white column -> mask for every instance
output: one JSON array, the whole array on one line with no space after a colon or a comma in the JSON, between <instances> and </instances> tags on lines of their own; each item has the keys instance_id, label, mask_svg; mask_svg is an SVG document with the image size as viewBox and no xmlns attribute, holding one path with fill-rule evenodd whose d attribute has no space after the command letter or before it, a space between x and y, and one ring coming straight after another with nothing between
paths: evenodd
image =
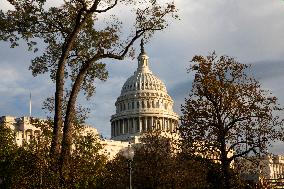
<instances>
[{"instance_id":1,"label":"white column","mask_svg":"<svg viewBox=\"0 0 284 189\"><path fill-rule=\"evenodd\" d=\"M114 121L114 132L113 137L117 136L116 135L117 128L116 127L116 121Z\"/></svg>"},{"instance_id":2,"label":"white column","mask_svg":"<svg viewBox=\"0 0 284 189\"><path fill-rule=\"evenodd\" d=\"M111 126L111 137L113 137L113 125L114 125L112 121Z\"/></svg>"},{"instance_id":3,"label":"white column","mask_svg":"<svg viewBox=\"0 0 284 189\"><path fill-rule=\"evenodd\" d=\"M127 119L123 119L124 125L124 134L127 134L128 132L128 126Z\"/></svg>"},{"instance_id":4,"label":"white column","mask_svg":"<svg viewBox=\"0 0 284 189\"><path fill-rule=\"evenodd\" d=\"M116 136L120 135L119 134L120 129L119 126L119 120L116 120Z\"/></svg>"},{"instance_id":5,"label":"white column","mask_svg":"<svg viewBox=\"0 0 284 189\"><path fill-rule=\"evenodd\" d=\"M138 117L139 131L140 132L142 132L142 121L140 117Z\"/></svg>"},{"instance_id":6,"label":"white column","mask_svg":"<svg viewBox=\"0 0 284 189\"><path fill-rule=\"evenodd\" d=\"M160 129L158 128L159 124L159 118L157 116L155 121L156 123L155 129Z\"/></svg>"},{"instance_id":7,"label":"white column","mask_svg":"<svg viewBox=\"0 0 284 189\"><path fill-rule=\"evenodd\" d=\"M128 132L130 135L131 131L131 128L130 119L131 118L127 119L128 127Z\"/></svg>"},{"instance_id":8,"label":"white column","mask_svg":"<svg viewBox=\"0 0 284 189\"><path fill-rule=\"evenodd\" d=\"M115 136L119 136L120 134L120 121L119 120L115 121L117 122L117 135Z\"/></svg>"},{"instance_id":9,"label":"white column","mask_svg":"<svg viewBox=\"0 0 284 189\"><path fill-rule=\"evenodd\" d=\"M145 130L147 133L148 129L148 117L143 118L145 119Z\"/></svg>"},{"instance_id":10,"label":"white column","mask_svg":"<svg viewBox=\"0 0 284 189\"><path fill-rule=\"evenodd\" d=\"M120 133L124 134L125 132L125 128L124 119L122 119L122 132Z\"/></svg>"},{"instance_id":11,"label":"white column","mask_svg":"<svg viewBox=\"0 0 284 189\"><path fill-rule=\"evenodd\" d=\"M132 118L132 131L130 132L134 133L135 131L135 120L136 119Z\"/></svg>"},{"instance_id":12,"label":"white column","mask_svg":"<svg viewBox=\"0 0 284 189\"><path fill-rule=\"evenodd\" d=\"M165 119L166 118L162 117L162 130L165 131Z\"/></svg>"},{"instance_id":13,"label":"white column","mask_svg":"<svg viewBox=\"0 0 284 189\"><path fill-rule=\"evenodd\" d=\"M116 136L115 135L115 121L113 121L113 130L112 137Z\"/></svg>"},{"instance_id":14,"label":"white column","mask_svg":"<svg viewBox=\"0 0 284 189\"><path fill-rule=\"evenodd\" d=\"M151 116L151 126L150 130L153 130L154 124L153 116Z\"/></svg>"},{"instance_id":15,"label":"white column","mask_svg":"<svg viewBox=\"0 0 284 189\"><path fill-rule=\"evenodd\" d=\"M122 133L122 128L121 124L122 126L121 120L118 120L119 124L119 135L123 134Z\"/></svg>"}]
</instances>

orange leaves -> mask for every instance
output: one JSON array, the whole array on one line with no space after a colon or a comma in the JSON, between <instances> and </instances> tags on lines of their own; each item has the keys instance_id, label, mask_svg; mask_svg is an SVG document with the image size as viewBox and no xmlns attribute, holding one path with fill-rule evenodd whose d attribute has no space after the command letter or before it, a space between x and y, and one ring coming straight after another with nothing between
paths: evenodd
<instances>
[{"instance_id":1,"label":"orange leaves","mask_svg":"<svg viewBox=\"0 0 284 189\"><path fill-rule=\"evenodd\" d=\"M194 64L187 71L195 71L195 77L189 97L182 107L182 113L180 131L184 144L191 147L194 143L202 141L204 149L208 149L209 146L214 146L214 150L218 150L223 158L222 163L248 154L263 152L271 140L275 140L281 136L281 127L283 127L283 121L273 113L284 110L277 104L277 98L273 96L269 92L262 89L260 84L251 74L250 66L240 63L234 58L227 56L222 56L218 57L215 52L205 56L198 55L193 57L192 61ZM229 152L223 147L235 150L235 154L230 158L226 158Z\"/></svg>"}]
</instances>

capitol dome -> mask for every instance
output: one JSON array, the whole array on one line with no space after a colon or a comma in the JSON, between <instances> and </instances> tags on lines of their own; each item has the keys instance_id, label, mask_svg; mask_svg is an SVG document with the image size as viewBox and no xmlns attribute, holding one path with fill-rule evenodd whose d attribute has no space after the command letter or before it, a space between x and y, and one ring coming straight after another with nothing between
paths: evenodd
<instances>
[{"instance_id":1,"label":"capitol dome","mask_svg":"<svg viewBox=\"0 0 284 189\"><path fill-rule=\"evenodd\" d=\"M132 76L128 78L122 88L121 93L115 104L116 108L116 114L111 116L111 137L115 140L130 140L132 137L137 136L144 132L157 129L160 130L172 132L176 129L178 122L178 115L173 112L173 99L168 95L165 84L156 76L152 72L149 68L149 58L144 51L143 42L141 44L141 52L138 58L138 67Z\"/></svg>"}]
</instances>

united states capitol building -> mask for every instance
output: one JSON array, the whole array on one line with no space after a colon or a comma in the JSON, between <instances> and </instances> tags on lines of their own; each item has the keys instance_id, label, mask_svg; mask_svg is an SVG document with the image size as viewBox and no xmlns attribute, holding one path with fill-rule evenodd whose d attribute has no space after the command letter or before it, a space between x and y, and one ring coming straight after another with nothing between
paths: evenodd
<instances>
[{"instance_id":1,"label":"united states capitol building","mask_svg":"<svg viewBox=\"0 0 284 189\"><path fill-rule=\"evenodd\" d=\"M174 133L178 125L179 116L173 111L173 106L174 102L167 92L165 84L158 77L154 75L150 69L150 65L149 58L144 50L143 43L141 43L141 52L138 57L138 64L137 69L132 76L127 79L122 88L120 96L117 99L115 103L116 113L110 117L111 127L111 139L100 139L104 147L101 152L106 155L111 159L124 148L128 147L129 143L139 143L139 137L145 132L153 130L159 130L169 134ZM22 117L18 118L11 116L2 116L0 119L0 123L8 126L15 131L15 141L20 147L24 141L29 141L30 137L35 137L41 133L41 130L30 123L30 117ZM276 179L280 177L284 178L284 156L273 157L269 156L263 162L262 168L265 173L265 179ZM94 127L86 126L85 125L83 133L92 133L98 135L97 131Z\"/></svg>"},{"instance_id":2,"label":"united states capitol building","mask_svg":"<svg viewBox=\"0 0 284 189\"><path fill-rule=\"evenodd\" d=\"M145 52L142 44L141 52L138 58L138 67L132 76L127 79L122 88L121 93L115 104L116 108L116 113L111 118L111 138L114 140L119 140L126 141L141 134L141 133L155 129L172 132L177 128L179 116L173 111L173 104L174 102L167 92L165 84L157 77L152 72L149 67L149 58Z\"/></svg>"}]
</instances>

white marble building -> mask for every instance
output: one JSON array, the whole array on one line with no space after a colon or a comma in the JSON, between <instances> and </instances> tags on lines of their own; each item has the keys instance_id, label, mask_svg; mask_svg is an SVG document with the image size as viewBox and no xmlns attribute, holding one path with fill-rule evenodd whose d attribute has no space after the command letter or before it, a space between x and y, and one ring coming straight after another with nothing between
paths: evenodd
<instances>
[{"instance_id":1,"label":"white marble building","mask_svg":"<svg viewBox=\"0 0 284 189\"><path fill-rule=\"evenodd\" d=\"M284 188L284 156L280 155L274 155L270 154L268 155L264 155L260 157L254 157L256 156L251 157L243 158L237 161L236 166L242 174L243 177L247 180L249 180L256 183L260 182L270 185L268 186L273 186L273 188Z\"/></svg>"},{"instance_id":2,"label":"white marble building","mask_svg":"<svg viewBox=\"0 0 284 189\"><path fill-rule=\"evenodd\" d=\"M157 77L152 72L149 67L149 58L145 52L142 41L141 46L141 52L138 58L138 67L132 76L127 79L122 88L121 93L115 104L116 108L116 114L111 116L111 138L114 140L128 141L132 138L150 130L155 129L172 132L177 128L179 116L173 111L173 104L174 102L167 92L165 84Z\"/></svg>"},{"instance_id":3,"label":"white marble building","mask_svg":"<svg viewBox=\"0 0 284 189\"><path fill-rule=\"evenodd\" d=\"M14 131L15 135L15 143L19 146L21 146L22 145L24 141L29 142L30 138L38 136L41 132L41 130L30 123L30 117L21 117L17 118L12 116L4 116L0 117L0 122L1 126L2 124Z\"/></svg>"},{"instance_id":4,"label":"white marble building","mask_svg":"<svg viewBox=\"0 0 284 189\"><path fill-rule=\"evenodd\" d=\"M261 165L262 174L265 179L273 180L278 179L284 179L284 156L278 155L268 155L264 156L261 162L260 167Z\"/></svg>"}]
</instances>

